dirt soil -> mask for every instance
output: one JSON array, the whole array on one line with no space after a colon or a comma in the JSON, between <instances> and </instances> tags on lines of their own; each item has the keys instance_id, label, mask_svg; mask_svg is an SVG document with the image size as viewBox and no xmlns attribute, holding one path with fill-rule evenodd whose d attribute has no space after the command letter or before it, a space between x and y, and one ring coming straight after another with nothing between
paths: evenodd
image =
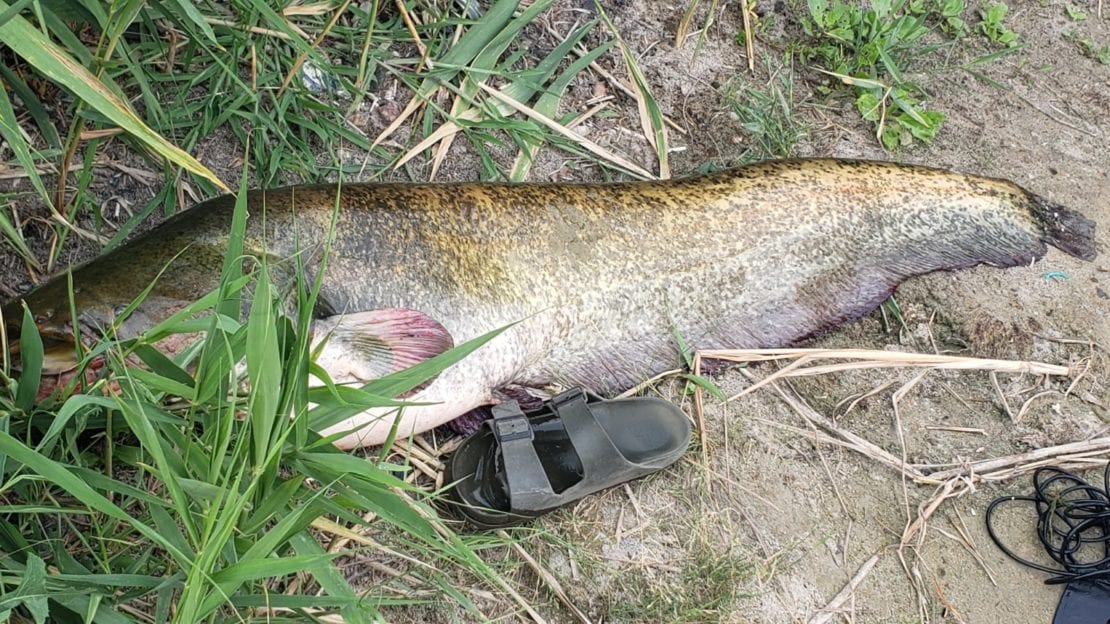
<instances>
[{"instance_id":1,"label":"dirt soil","mask_svg":"<svg viewBox=\"0 0 1110 624\"><path fill-rule=\"evenodd\" d=\"M527 545L561 582L573 602L595 622L998 622L1040 624L1050 621L1060 590L1041 583L1045 576L1011 562L992 544L984 529L983 512L993 497L1029 491L1029 475L1002 482L971 484L932 512L925 528L899 549L906 528L937 493L936 486L916 484L874 458L829 443L770 387L727 404L706 400L704 448L698 447L673 469L544 518ZM912 370L866 370L825 375L794 383L793 392L825 418L913 465L949 467L1107 435L1110 398L1110 245L1110 68L1084 56L1065 33L1075 27L1059 2L1013 2L1008 22L1025 48L980 69L1006 88L997 88L957 70L917 76L949 119L930 145L891 154L881 148L849 102L817 97L803 85L818 74L798 67L796 99L800 118L812 127L798 154L899 160L1006 178L1086 214L1098 223L1100 258L1088 264L1053 250L1034 265L1004 270L982 268L913 279L897 291L905 326L877 312L815 341L811 346L863 348L1044 361L1085 370L1080 379L998 374L996 384L986 372L932 372L919 379ZM756 7L761 14L775 13L776 25L757 39L758 69L752 74L734 35L742 29L736 2L720 2L714 23L695 55L696 34L679 50L672 41L685 1L618 0L604 4L639 61L663 111L688 132L671 134L674 174L690 173L706 163L731 164L752 139L729 112L723 95L731 84L766 85L780 58L792 9L785 3ZM648 167L653 161L632 102L618 100L609 116L597 116L578 130L594 141L620 150ZM546 150L532 172L532 180L597 179L597 167ZM1033 517L1015 512L1000 516L1001 536L1018 550L1035 555ZM582 74L564 102L564 110L585 110L591 97L613 88L598 76ZM438 179L474 179L479 165L461 140ZM99 180L93 192L144 201L142 186L117 172ZM239 161L211 162L206 156L237 153L216 136L197 155L229 181L238 179ZM1110 10L1099 20L1094 2L1085 3L1090 19L1077 26L1099 44L1110 44ZM404 104L382 99L362 122L373 137ZM530 596L553 621L575 621L536 581ZM27 288L24 270L7 255L0 264L9 291ZM824 609L875 554L877 562L833 613ZM734 369L715 378L730 396L752 382ZM565 28L581 3L568 2L551 11L550 24ZM665 383L654 389L692 409L691 399L678 384ZM751 374L764 377L774 369L758 365ZM449 619L453 614L433 612L427 620ZM706 2L693 23L703 23ZM621 73L613 56L606 65Z\"/></svg>"}]
</instances>

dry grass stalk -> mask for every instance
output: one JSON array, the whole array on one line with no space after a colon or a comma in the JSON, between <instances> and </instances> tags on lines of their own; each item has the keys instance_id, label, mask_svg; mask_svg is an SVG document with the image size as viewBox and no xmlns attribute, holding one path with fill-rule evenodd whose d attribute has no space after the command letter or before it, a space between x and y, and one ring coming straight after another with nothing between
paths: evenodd
<instances>
[{"instance_id":1,"label":"dry grass stalk","mask_svg":"<svg viewBox=\"0 0 1110 624\"><path fill-rule=\"evenodd\" d=\"M1020 422L1034 401L1039 398L1046 396L1057 395L1066 396L1055 390L1048 390L1037 393L1033 395L1023 403L1014 419L1018 422Z\"/></svg>"},{"instance_id":2,"label":"dry grass stalk","mask_svg":"<svg viewBox=\"0 0 1110 624\"><path fill-rule=\"evenodd\" d=\"M1080 459L1087 459L1101 455L1110 455L1110 437L1101 437L1093 439L1038 449L1023 453L969 463L961 467L929 473L923 483L935 484L958 478L971 478L984 481L992 481L1008 479L1032 470L1031 466L1038 466L1046 462L1074 461Z\"/></svg>"},{"instance_id":3,"label":"dry grass stalk","mask_svg":"<svg viewBox=\"0 0 1110 624\"><path fill-rule=\"evenodd\" d=\"M589 68L603 78L612 86L628 97L632 98L636 97L634 91L626 84L617 78L610 72L600 65L596 61L589 64ZM682 135L686 135L687 131L677 123L665 115L663 115L664 122L674 130ZM572 52L578 57L582 57L590 52L580 45L577 45L572 48ZM545 26L546 30L551 34L557 38L562 36L557 31L550 26Z\"/></svg>"},{"instance_id":4,"label":"dry grass stalk","mask_svg":"<svg viewBox=\"0 0 1110 624\"><path fill-rule=\"evenodd\" d=\"M986 431L980 428L953 426L931 425L925 425L925 430L936 431L943 431L961 433L970 433L982 435L987 435Z\"/></svg>"},{"instance_id":5,"label":"dry grass stalk","mask_svg":"<svg viewBox=\"0 0 1110 624\"><path fill-rule=\"evenodd\" d=\"M436 446L439 456L443 456L451 454L461 446L464 440L464 438L460 436L451 439Z\"/></svg>"},{"instance_id":6,"label":"dry grass stalk","mask_svg":"<svg viewBox=\"0 0 1110 624\"><path fill-rule=\"evenodd\" d=\"M103 165L127 175L139 183L150 188L162 184L162 179L161 175L154 172L125 165L117 161L112 160L103 162Z\"/></svg>"},{"instance_id":7,"label":"dry grass stalk","mask_svg":"<svg viewBox=\"0 0 1110 624\"><path fill-rule=\"evenodd\" d=\"M636 176L646 180L656 179L656 176L622 156L617 154L586 138L568 129L563 125L525 105L484 84L477 85L498 100L508 105L515 110L536 121L568 139L578 144L595 155Z\"/></svg>"},{"instance_id":8,"label":"dry grass stalk","mask_svg":"<svg viewBox=\"0 0 1110 624\"><path fill-rule=\"evenodd\" d=\"M783 423L760 419L769 425L788 430L825 444L832 444L849 449L903 473L918 485L942 485L952 479L969 479L973 481L1002 481L1031 472L1037 468L1046 465L1056 465L1070 469L1086 469L1105 465L1110 458L1110 437L1102 437L1091 440L1043 448L1020 454L968 463L960 467L924 473L921 465L904 464L896 457L866 440L840 429L831 423L823 424L820 414L813 422L833 435L823 434L815 436L812 432ZM810 420L809 412L801 405L792 405L800 415Z\"/></svg>"},{"instance_id":9,"label":"dry grass stalk","mask_svg":"<svg viewBox=\"0 0 1110 624\"><path fill-rule=\"evenodd\" d=\"M991 371L989 375L992 385L1005 411L1010 419L1011 423L1017 423L1017 417L1012 410L999 382L995 371Z\"/></svg>"},{"instance_id":10,"label":"dry grass stalk","mask_svg":"<svg viewBox=\"0 0 1110 624\"><path fill-rule=\"evenodd\" d=\"M276 30L253 26L244 26L232 21L219 18L205 17L204 21L210 25L215 26L219 26L251 33L265 35L287 40L293 39L288 34ZM304 38L309 39L306 35Z\"/></svg>"},{"instance_id":11,"label":"dry grass stalk","mask_svg":"<svg viewBox=\"0 0 1110 624\"><path fill-rule=\"evenodd\" d=\"M413 95L404 108L379 134L373 141L371 145L371 150L384 142L410 117L427 101L434 99L435 93L439 90L435 90L423 96L418 92Z\"/></svg>"},{"instance_id":12,"label":"dry grass stalk","mask_svg":"<svg viewBox=\"0 0 1110 624\"><path fill-rule=\"evenodd\" d=\"M944 502L950 498L957 498L974 489L973 484L965 478L956 478L948 481L941 485L933 496L919 505L917 517L906 526L897 548L899 560L917 596L919 616L923 622L928 622L928 593L921 571L922 557L920 553L928 527L928 520ZM934 582L934 593L939 600L947 606L949 602ZM910 555L911 563L907 561L907 551Z\"/></svg>"},{"instance_id":13,"label":"dry grass stalk","mask_svg":"<svg viewBox=\"0 0 1110 624\"><path fill-rule=\"evenodd\" d=\"M689 29L698 5L700 4L700 0L690 0L676 30L675 39L674 44L676 48L682 48L689 33Z\"/></svg>"},{"instance_id":14,"label":"dry grass stalk","mask_svg":"<svg viewBox=\"0 0 1110 624\"><path fill-rule=\"evenodd\" d=\"M755 0L747 0L741 0L741 13L744 32L745 44L745 49L749 71L754 72L755 68L754 36L751 18L751 14L754 9Z\"/></svg>"},{"instance_id":15,"label":"dry grass stalk","mask_svg":"<svg viewBox=\"0 0 1110 624\"><path fill-rule=\"evenodd\" d=\"M327 12L333 8L333 2L324 1L307 4L294 3L284 8L281 12L285 17L304 16L316 16Z\"/></svg>"},{"instance_id":16,"label":"dry grass stalk","mask_svg":"<svg viewBox=\"0 0 1110 624\"><path fill-rule=\"evenodd\" d=\"M549 590L555 595L558 600L564 604L578 620L584 624L592 624L590 619L573 603L555 576L542 566L516 541L511 538L508 533L503 530L498 530L496 534L510 544L512 549L518 554L537 575Z\"/></svg>"},{"instance_id":17,"label":"dry grass stalk","mask_svg":"<svg viewBox=\"0 0 1110 624\"><path fill-rule=\"evenodd\" d=\"M1092 343L1089 347L1091 355L1082 360L1083 364L1082 370L1075 376L1072 382L1064 393L1065 397L1070 396L1078 384L1087 374L1090 370L1095 356L1095 347Z\"/></svg>"},{"instance_id":18,"label":"dry grass stalk","mask_svg":"<svg viewBox=\"0 0 1110 624\"><path fill-rule=\"evenodd\" d=\"M24 167L0 164L0 180L19 179L29 177L29 173ZM40 175L56 175L58 168L52 164L47 163L35 166L35 172ZM73 163L67 169L68 172L78 171L84 167L84 163Z\"/></svg>"},{"instance_id":19,"label":"dry grass stalk","mask_svg":"<svg viewBox=\"0 0 1110 624\"><path fill-rule=\"evenodd\" d=\"M421 55L421 58L417 68L418 73L426 64L431 70L432 66L428 58L428 48L423 42L417 30L417 26L403 0L396 0L395 3L404 23Z\"/></svg>"},{"instance_id":20,"label":"dry grass stalk","mask_svg":"<svg viewBox=\"0 0 1110 624\"><path fill-rule=\"evenodd\" d=\"M92 130L87 130L81 131L78 135L80 141L86 141L98 138L102 138L114 136L124 133L123 128L117 127L111 127Z\"/></svg>"},{"instance_id":21,"label":"dry grass stalk","mask_svg":"<svg viewBox=\"0 0 1110 624\"><path fill-rule=\"evenodd\" d=\"M845 416L855 409L858 404L864 400L880 393L896 383L892 380L884 383L867 392L855 397L848 397L837 404L836 408L838 411L845 402L851 401L847 407L839 416Z\"/></svg>"},{"instance_id":22,"label":"dry grass stalk","mask_svg":"<svg viewBox=\"0 0 1110 624\"><path fill-rule=\"evenodd\" d=\"M912 556L907 563L907 543L906 534L911 532L914 521L910 507L909 478L906 470L900 470L900 483L906 520L902 539L897 549L898 559L909 580L917 598L919 614L923 621L927 621L928 592L920 569L920 557L917 550L921 545L920 541L909 549ZM903 466L908 465L907 448L899 405L902 398L922 380L928 371L922 371L892 394L891 401Z\"/></svg>"},{"instance_id":23,"label":"dry grass stalk","mask_svg":"<svg viewBox=\"0 0 1110 624\"><path fill-rule=\"evenodd\" d=\"M870 573L881 557L882 550L874 554L858 568L856 572L843 589L816 614L808 620L808 624L826 624L835 618L841 613L845 606L854 596L856 589Z\"/></svg>"},{"instance_id":24,"label":"dry grass stalk","mask_svg":"<svg viewBox=\"0 0 1110 624\"><path fill-rule=\"evenodd\" d=\"M694 410L699 439L699 444L701 455L701 463L704 473L708 477L710 473L708 454L709 442L705 425L704 410L704 391L700 384L694 384ZM701 366L702 360L699 353L695 353L692 362L692 373L700 378L702 370ZM705 478L707 492L711 493L712 489L711 479Z\"/></svg>"},{"instance_id":25,"label":"dry grass stalk","mask_svg":"<svg viewBox=\"0 0 1110 624\"><path fill-rule=\"evenodd\" d=\"M833 436L830 441L853 449L875 460L885 464L897 470L906 470L914 480L924 479L925 475L913 466L907 465L898 458L875 444L853 433L840 428L805 402L791 389L784 388L782 384L774 383L770 385L787 404L806 420L813 423ZM741 369L740 373L749 379L755 381L755 376L749 371Z\"/></svg>"},{"instance_id":26,"label":"dry grass stalk","mask_svg":"<svg viewBox=\"0 0 1110 624\"><path fill-rule=\"evenodd\" d=\"M899 408L899 404L906 394L914 388L924 378L928 371L922 371L893 394L891 399L893 412L894 413L901 455L902 465L908 464L907 455L907 449L901 415ZM908 520L909 516L909 495L906 481L907 479L905 470L902 473L902 485Z\"/></svg>"},{"instance_id":27,"label":"dry grass stalk","mask_svg":"<svg viewBox=\"0 0 1110 624\"><path fill-rule=\"evenodd\" d=\"M999 586L992 570L983 558L970 532L958 507L953 507L959 524L950 517L949 520L958 533L965 547L973 556L977 560L987 576L994 586Z\"/></svg>"},{"instance_id":28,"label":"dry grass stalk","mask_svg":"<svg viewBox=\"0 0 1110 624\"><path fill-rule=\"evenodd\" d=\"M844 498L829 466L822 447L818 440L821 436L820 432L813 423L809 423L813 437L816 454L827 477L845 517L852 518L851 511Z\"/></svg>"},{"instance_id":29,"label":"dry grass stalk","mask_svg":"<svg viewBox=\"0 0 1110 624\"><path fill-rule=\"evenodd\" d=\"M438 459L438 453L433 453L416 443L409 444L407 439L405 440L398 440L394 442L392 450L403 458L418 461L423 466L418 466L422 471L431 472L442 470L444 466L442 462ZM434 474L429 474L429 476L434 476Z\"/></svg>"},{"instance_id":30,"label":"dry grass stalk","mask_svg":"<svg viewBox=\"0 0 1110 624\"><path fill-rule=\"evenodd\" d=\"M440 144L433 157L431 173L428 180L434 179L455 137L463 128L456 122L465 121L479 121L482 117L481 110L474 108L463 109L465 105L461 97L457 95L454 99L448 120L410 149L392 166L396 171L414 157L438 143ZM512 111L507 106L501 105L497 107L502 114L506 114Z\"/></svg>"},{"instance_id":31,"label":"dry grass stalk","mask_svg":"<svg viewBox=\"0 0 1110 624\"><path fill-rule=\"evenodd\" d=\"M708 350L699 352L700 357L744 363L778 360L795 360L782 369L751 386L729 399L731 401L750 393L769 383L789 377L820 375L849 370L884 368L920 368L950 370L983 370L992 372L1021 373L1066 376L1073 372L1069 367L1029 361L988 359L934 354L897 352L857 349L741 349L737 350ZM804 366L816 360L826 360L830 359L851 360L844 363Z\"/></svg>"},{"instance_id":32,"label":"dry grass stalk","mask_svg":"<svg viewBox=\"0 0 1110 624\"><path fill-rule=\"evenodd\" d=\"M684 369L673 369L657 374L619 394L616 398L625 398L635 396L644 390L652 386L658 382L673 375L682 373Z\"/></svg>"},{"instance_id":33,"label":"dry grass stalk","mask_svg":"<svg viewBox=\"0 0 1110 624\"><path fill-rule=\"evenodd\" d=\"M443 464L439 461L443 454L439 448L428 442L423 433L412 437L412 439L414 444L425 452L429 458L431 458L435 460L439 468L443 468Z\"/></svg>"}]
</instances>

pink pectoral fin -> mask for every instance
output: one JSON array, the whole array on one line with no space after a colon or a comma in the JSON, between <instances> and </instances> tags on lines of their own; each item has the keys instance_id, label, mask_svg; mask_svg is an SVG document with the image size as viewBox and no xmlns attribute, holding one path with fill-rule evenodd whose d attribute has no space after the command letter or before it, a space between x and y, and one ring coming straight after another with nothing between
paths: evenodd
<instances>
[{"instance_id":1,"label":"pink pectoral fin","mask_svg":"<svg viewBox=\"0 0 1110 624\"><path fill-rule=\"evenodd\" d=\"M403 308L389 308L334 316L319 322L316 336L327 341L317 361L335 381L364 380L375 379L406 368L449 350L454 346L453 339L442 324L421 312Z\"/></svg>"}]
</instances>

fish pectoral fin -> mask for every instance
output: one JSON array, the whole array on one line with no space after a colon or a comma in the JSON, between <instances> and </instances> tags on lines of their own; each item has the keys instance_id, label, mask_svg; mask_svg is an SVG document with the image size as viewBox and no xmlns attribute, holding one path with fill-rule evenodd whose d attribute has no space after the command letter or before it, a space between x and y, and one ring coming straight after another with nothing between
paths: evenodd
<instances>
[{"instance_id":1,"label":"fish pectoral fin","mask_svg":"<svg viewBox=\"0 0 1110 624\"><path fill-rule=\"evenodd\" d=\"M319 320L315 332L316 339L324 344L315 360L335 382L372 380L399 371L451 349L454 345L451 335L438 321L419 311L402 308L389 308L334 316Z\"/></svg>"}]
</instances>

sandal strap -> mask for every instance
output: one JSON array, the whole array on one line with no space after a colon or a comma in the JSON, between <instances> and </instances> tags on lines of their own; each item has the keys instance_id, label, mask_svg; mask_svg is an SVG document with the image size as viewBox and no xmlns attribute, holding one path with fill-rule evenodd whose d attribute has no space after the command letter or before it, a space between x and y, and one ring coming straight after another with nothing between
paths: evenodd
<instances>
[{"instance_id":1,"label":"sandal strap","mask_svg":"<svg viewBox=\"0 0 1110 624\"><path fill-rule=\"evenodd\" d=\"M533 445L534 433L527 418L516 401L507 401L492 407L493 418L489 423L500 448L504 473L507 480L512 509L538 511L551 507L555 495L545 470Z\"/></svg>"},{"instance_id":2,"label":"sandal strap","mask_svg":"<svg viewBox=\"0 0 1110 624\"><path fill-rule=\"evenodd\" d=\"M489 423L499 446L512 509L522 511L542 511L564 504L596 489L598 482L605 482L614 475L635 467L619 450L591 410L586 394L580 389L572 389L559 394L548 401L547 408L560 419L582 466L582 479L559 494L555 493L533 443L534 433L530 422L516 401L507 401L492 408L493 417Z\"/></svg>"},{"instance_id":3,"label":"sandal strap","mask_svg":"<svg viewBox=\"0 0 1110 624\"><path fill-rule=\"evenodd\" d=\"M610 438L608 433L601 425L591 410L585 394L581 388L566 391L555 396L550 401L550 408L560 418L583 468L583 476L582 483L590 483L598 479L602 479L631 465ZM565 495L578 486L572 486Z\"/></svg>"}]
</instances>

